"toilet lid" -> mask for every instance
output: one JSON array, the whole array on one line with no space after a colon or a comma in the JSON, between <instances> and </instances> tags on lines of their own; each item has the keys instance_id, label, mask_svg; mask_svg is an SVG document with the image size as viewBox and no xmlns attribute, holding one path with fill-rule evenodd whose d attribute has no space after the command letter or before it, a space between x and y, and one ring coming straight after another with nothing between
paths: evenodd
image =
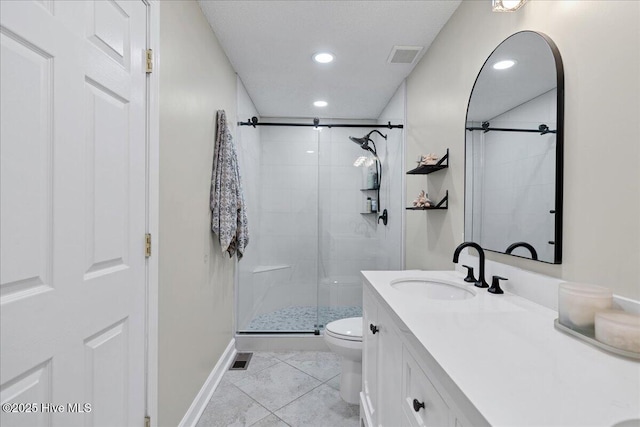
<instances>
[{"instance_id":1,"label":"toilet lid","mask_svg":"<svg viewBox=\"0 0 640 427\"><path fill-rule=\"evenodd\" d=\"M362 317L354 317L352 318L341 319L328 323L325 327L326 331L331 335L335 336L338 338L356 341L362 341Z\"/></svg>"}]
</instances>

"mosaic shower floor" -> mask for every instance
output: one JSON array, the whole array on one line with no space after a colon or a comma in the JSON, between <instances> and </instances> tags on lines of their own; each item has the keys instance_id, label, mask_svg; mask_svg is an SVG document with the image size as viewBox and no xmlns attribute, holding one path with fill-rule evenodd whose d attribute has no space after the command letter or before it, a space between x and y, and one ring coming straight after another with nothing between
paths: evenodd
<instances>
[{"instance_id":1,"label":"mosaic shower floor","mask_svg":"<svg viewBox=\"0 0 640 427\"><path fill-rule=\"evenodd\" d=\"M323 329L326 324L332 321L345 318L362 316L362 308L358 306L346 306L338 307L322 306L318 307L314 306L294 306L277 310L273 312L260 315L251 320L246 330L249 331L312 331L316 329ZM315 326L318 324L319 319L319 326Z\"/></svg>"}]
</instances>

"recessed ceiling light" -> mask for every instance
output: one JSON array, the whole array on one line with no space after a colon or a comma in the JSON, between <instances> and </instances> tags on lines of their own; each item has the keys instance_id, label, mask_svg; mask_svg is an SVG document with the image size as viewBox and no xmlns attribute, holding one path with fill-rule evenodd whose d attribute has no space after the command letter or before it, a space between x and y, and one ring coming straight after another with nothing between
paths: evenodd
<instances>
[{"instance_id":1,"label":"recessed ceiling light","mask_svg":"<svg viewBox=\"0 0 640 427\"><path fill-rule=\"evenodd\" d=\"M306 153L311 154L315 153L315 151L311 150L307 150Z\"/></svg>"},{"instance_id":2,"label":"recessed ceiling light","mask_svg":"<svg viewBox=\"0 0 640 427\"><path fill-rule=\"evenodd\" d=\"M516 60L505 60L495 63L493 66L494 69L499 70L507 69L512 67L516 64Z\"/></svg>"},{"instance_id":3,"label":"recessed ceiling light","mask_svg":"<svg viewBox=\"0 0 640 427\"><path fill-rule=\"evenodd\" d=\"M315 62L322 63L329 63L333 61L334 59L334 55L330 53L326 52L321 52L313 55L313 58Z\"/></svg>"},{"instance_id":4,"label":"recessed ceiling light","mask_svg":"<svg viewBox=\"0 0 640 427\"><path fill-rule=\"evenodd\" d=\"M314 106L319 107L325 107L329 104L325 101L319 100L313 103Z\"/></svg>"}]
</instances>

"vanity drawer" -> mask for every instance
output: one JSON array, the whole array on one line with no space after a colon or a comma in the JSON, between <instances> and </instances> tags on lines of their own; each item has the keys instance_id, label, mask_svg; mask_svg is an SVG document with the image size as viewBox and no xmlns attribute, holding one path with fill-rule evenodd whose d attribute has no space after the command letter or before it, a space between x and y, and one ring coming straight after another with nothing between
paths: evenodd
<instances>
[{"instance_id":1,"label":"vanity drawer","mask_svg":"<svg viewBox=\"0 0 640 427\"><path fill-rule=\"evenodd\" d=\"M402 406L405 417L402 424L413 427L434 426L440 427L449 425L449 409L445 402L436 390L426 375L419 366L406 347L404 345L403 353L402 394Z\"/></svg>"}]
</instances>

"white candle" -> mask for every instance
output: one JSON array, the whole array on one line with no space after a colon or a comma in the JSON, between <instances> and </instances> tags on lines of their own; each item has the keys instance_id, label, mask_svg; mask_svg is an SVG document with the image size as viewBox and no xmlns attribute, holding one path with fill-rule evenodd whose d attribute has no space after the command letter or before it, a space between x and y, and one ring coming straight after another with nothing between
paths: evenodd
<instances>
[{"instance_id":1,"label":"white candle","mask_svg":"<svg viewBox=\"0 0 640 427\"><path fill-rule=\"evenodd\" d=\"M624 350L640 353L640 315L617 310L606 310L595 314L595 336L597 340L611 346Z\"/></svg>"},{"instance_id":2,"label":"white candle","mask_svg":"<svg viewBox=\"0 0 640 427\"><path fill-rule=\"evenodd\" d=\"M559 289L558 309L559 311L559 320L561 324L572 329L580 331L593 331L595 320L595 313L601 311L611 308L612 304L612 293L610 289L599 286L584 284L566 282L560 284Z\"/></svg>"}]
</instances>

